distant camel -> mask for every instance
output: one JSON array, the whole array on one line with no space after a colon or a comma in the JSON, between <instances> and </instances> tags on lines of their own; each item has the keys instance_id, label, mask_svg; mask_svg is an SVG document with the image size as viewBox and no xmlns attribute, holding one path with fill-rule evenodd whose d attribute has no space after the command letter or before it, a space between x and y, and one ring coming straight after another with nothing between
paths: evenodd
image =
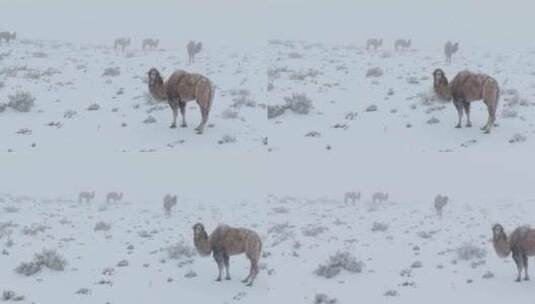
<instances>
[{"instance_id":1,"label":"distant camel","mask_svg":"<svg viewBox=\"0 0 535 304\"><path fill-rule=\"evenodd\" d=\"M248 286L252 286L255 279L259 272L258 262L260 258L262 247L262 242L258 234L251 230L244 228L234 228L227 225L220 225L214 230L210 236L206 233L204 226L200 223L193 225L194 237L194 244L198 252L202 256L212 255L218 266L219 274L216 281L222 281L223 266L226 270L226 280L230 280L229 265L229 257L235 255L245 254L250 262L250 269L249 274L242 282L247 284Z\"/></svg>"},{"instance_id":2,"label":"distant camel","mask_svg":"<svg viewBox=\"0 0 535 304\"><path fill-rule=\"evenodd\" d=\"M445 206L446 206L449 200L448 196L443 196L439 194L439 195L436 196L434 200L434 206L436 211L439 216L442 216L442 211L444 207Z\"/></svg>"},{"instance_id":3,"label":"distant camel","mask_svg":"<svg viewBox=\"0 0 535 304\"><path fill-rule=\"evenodd\" d=\"M359 201L361 197L361 193L359 192L352 191L350 192L346 192L344 196L344 202L346 205L350 202L353 204L355 204L358 199Z\"/></svg>"},{"instance_id":4,"label":"distant camel","mask_svg":"<svg viewBox=\"0 0 535 304\"><path fill-rule=\"evenodd\" d=\"M452 55L458 51L459 44L458 42L454 43L447 41L444 47L444 51L446 58L447 63L451 63L451 61Z\"/></svg>"},{"instance_id":5,"label":"distant camel","mask_svg":"<svg viewBox=\"0 0 535 304\"><path fill-rule=\"evenodd\" d=\"M508 238L505 232L503 226L499 224L495 224L492 229L493 231L493 245L498 256L503 258L508 257L511 252L514 261L517 267L518 273L516 280L517 282L521 282L521 275L523 269L525 271L524 280L529 280L528 267L528 256L535 256L535 229L533 229L528 226L520 226L513 231Z\"/></svg>"},{"instance_id":6,"label":"distant camel","mask_svg":"<svg viewBox=\"0 0 535 304\"><path fill-rule=\"evenodd\" d=\"M82 191L84 192L80 192L79 195L78 201L81 202L85 199L86 202L89 202L95 198L95 191L88 192L86 191Z\"/></svg>"},{"instance_id":7,"label":"distant camel","mask_svg":"<svg viewBox=\"0 0 535 304\"><path fill-rule=\"evenodd\" d=\"M407 49L411 47L412 42L409 38L409 40L401 39L397 39L395 42L395 48L396 50L403 49Z\"/></svg>"},{"instance_id":8,"label":"distant camel","mask_svg":"<svg viewBox=\"0 0 535 304\"><path fill-rule=\"evenodd\" d=\"M195 57L202 49L202 43L200 42L190 41L187 45L187 51L189 58L189 62L190 64L195 62Z\"/></svg>"},{"instance_id":9,"label":"distant camel","mask_svg":"<svg viewBox=\"0 0 535 304\"><path fill-rule=\"evenodd\" d=\"M131 39L129 38L117 38L114 43L114 49L116 50L120 47L122 52L124 52L126 48L130 45L131 41Z\"/></svg>"},{"instance_id":10,"label":"distant camel","mask_svg":"<svg viewBox=\"0 0 535 304\"><path fill-rule=\"evenodd\" d=\"M470 106L472 101L482 100L486 104L489 115L487 123L481 128L486 133L490 133L496 119L496 112L500 95L500 90L497 81L488 75L479 73L478 74L465 70L458 73L449 84L444 72L442 69L436 69L433 73L434 83L433 87L436 94L443 100L449 100L453 99L453 103L458 113L458 122L455 128L462 128L463 107L467 117L466 127L471 127L472 125L470 118Z\"/></svg>"},{"instance_id":11,"label":"distant camel","mask_svg":"<svg viewBox=\"0 0 535 304\"><path fill-rule=\"evenodd\" d=\"M173 208L176 206L177 202L177 196L175 195L173 196L169 194L168 194L164 197L163 201L163 205L165 213L168 216L170 216Z\"/></svg>"},{"instance_id":12,"label":"distant camel","mask_svg":"<svg viewBox=\"0 0 535 304\"><path fill-rule=\"evenodd\" d=\"M159 39L154 39L146 38L148 39L144 39L142 43L142 49L144 50L149 49L153 49L158 48L159 44Z\"/></svg>"},{"instance_id":13,"label":"distant camel","mask_svg":"<svg viewBox=\"0 0 535 304\"><path fill-rule=\"evenodd\" d=\"M388 193L381 192L377 192L373 194L372 199L372 200L374 204L378 202L386 201L390 198L389 197Z\"/></svg>"},{"instance_id":14,"label":"distant camel","mask_svg":"<svg viewBox=\"0 0 535 304\"><path fill-rule=\"evenodd\" d=\"M113 192L109 192L107 195L106 200L107 198L107 203L110 203L112 200L114 203L118 201L122 201L123 195L123 193Z\"/></svg>"},{"instance_id":15,"label":"distant camel","mask_svg":"<svg viewBox=\"0 0 535 304\"><path fill-rule=\"evenodd\" d=\"M374 51L377 51L378 48L382 46L383 41L382 37L381 39L372 38L367 40L367 45L366 49L369 51L371 46L372 48L373 46Z\"/></svg>"},{"instance_id":16,"label":"distant camel","mask_svg":"<svg viewBox=\"0 0 535 304\"><path fill-rule=\"evenodd\" d=\"M8 43L10 43L11 40L15 40L16 38L16 32L0 32L0 44L2 43L2 39L3 39Z\"/></svg>"}]
</instances>

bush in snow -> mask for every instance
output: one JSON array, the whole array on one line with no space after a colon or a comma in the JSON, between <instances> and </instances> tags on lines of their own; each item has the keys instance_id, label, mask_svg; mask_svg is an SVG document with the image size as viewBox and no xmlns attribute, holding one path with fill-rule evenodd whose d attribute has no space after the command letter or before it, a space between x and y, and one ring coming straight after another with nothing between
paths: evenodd
<instances>
[{"instance_id":1,"label":"bush in snow","mask_svg":"<svg viewBox=\"0 0 535 304\"><path fill-rule=\"evenodd\" d=\"M76 115L77 113L76 111L72 110L67 110L64 114L64 118L70 119Z\"/></svg>"},{"instance_id":2,"label":"bush in snow","mask_svg":"<svg viewBox=\"0 0 535 304\"><path fill-rule=\"evenodd\" d=\"M218 142L218 144L222 144L235 143L236 141L236 137L234 136L228 135L224 135Z\"/></svg>"},{"instance_id":3,"label":"bush in snow","mask_svg":"<svg viewBox=\"0 0 535 304\"><path fill-rule=\"evenodd\" d=\"M512 136L512 138L507 142L512 143L517 143L524 142L528 139L527 138L525 135L518 133L517 133Z\"/></svg>"},{"instance_id":4,"label":"bush in snow","mask_svg":"<svg viewBox=\"0 0 535 304\"><path fill-rule=\"evenodd\" d=\"M184 241L181 241L175 245L171 246L166 249L168 254L169 259L177 259L190 258L194 256L195 252L191 247L184 243Z\"/></svg>"},{"instance_id":5,"label":"bush in snow","mask_svg":"<svg viewBox=\"0 0 535 304\"><path fill-rule=\"evenodd\" d=\"M143 123L148 124L156 123L156 119L151 115L150 115L145 119L144 118Z\"/></svg>"},{"instance_id":6,"label":"bush in snow","mask_svg":"<svg viewBox=\"0 0 535 304\"><path fill-rule=\"evenodd\" d=\"M320 234L328 230L328 228L323 226L318 226L312 225L302 229L302 232L304 236L313 237L315 237Z\"/></svg>"},{"instance_id":7,"label":"bush in snow","mask_svg":"<svg viewBox=\"0 0 535 304\"><path fill-rule=\"evenodd\" d=\"M48 250L44 249L39 253L35 253L33 261L29 262L24 262L20 264L15 268L15 272L22 274L26 276L30 276L40 271L44 267L48 268L55 271L63 271L67 263L65 259L58 253L54 250Z\"/></svg>"},{"instance_id":8,"label":"bush in snow","mask_svg":"<svg viewBox=\"0 0 535 304\"><path fill-rule=\"evenodd\" d=\"M120 75L120 68L118 67L108 67L110 68L106 68L102 76L104 76L115 77Z\"/></svg>"},{"instance_id":9,"label":"bush in snow","mask_svg":"<svg viewBox=\"0 0 535 304\"><path fill-rule=\"evenodd\" d=\"M0 103L0 113L4 112L7 107L8 106L4 103Z\"/></svg>"},{"instance_id":10,"label":"bush in snow","mask_svg":"<svg viewBox=\"0 0 535 304\"><path fill-rule=\"evenodd\" d=\"M353 273L361 273L364 265L363 262L357 260L351 253L347 252L337 252L336 254L330 257L326 264L317 266L319 267L313 272L317 275L324 277L329 279L334 277L339 274L343 270Z\"/></svg>"},{"instance_id":11,"label":"bush in snow","mask_svg":"<svg viewBox=\"0 0 535 304\"><path fill-rule=\"evenodd\" d=\"M378 110L378 109L377 105L373 104L371 105L370 105L366 108L366 112L374 112Z\"/></svg>"},{"instance_id":12,"label":"bush in snow","mask_svg":"<svg viewBox=\"0 0 535 304\"><path fill-rule=\"evenodd\" d=\"M383 76L383 71L382 69L378 67L376 67L368 69L366 73L366 77L379 77Z\"/></svg>"},{"instance_id":13,"label":"bush in snow","mask_svg":"<svg viewBox=\"0 0 535 304\"><path fill-rule=\"evenodd\" d=\"M95 223L94 231L109 231L111 228L111 224L102 221Z\"/></svg>"},{"instance_id":14,"label":"bush in snow","mask_svg":"<svg viewBox=\"0 0 535 304\"><path fill-rule=\"evenodd\" d=\"M96 103L94 103L90 105L87 109L89 111L95 111L100 109L100 105Z\"/></svg>"},{"instance_id":15,"label":"bush in snow","mask_svg":"<svg viewBox=\"0 0 535 304\"><path fill-rule=\"evenodd\" d=\"M315 297L313 304L333 304L337 303L337 299L333 298L329 298L327 295L323 294L316 294Z\"/></svg>"},{"instance_id":16,"label":"bush in snow","mask_svg":"<svg viewBox=\"0 0 535 304\"><path fill-rule=\"evenodd\" d=\"M267 108L268 112L267 113L268 119L272 119L280 116L283 115L288 108L287 106L276 105L274 106L269 105Z\"/></svg>"},{"instance_id":17,"label":"bush in snow","mask_svg":"<svg viewBox=\"0 0 535 304\"><path fill-rule=\"evenodd\" d=\"M286 103L287 108L293 111L294 113L299 114L307 114L311 111L312 107L313 109L312 100L308 98L305 94L295 94L295 93L290 97L286 97L284 98Z\"/></svg>"},{"instance_id":18,"label":"bush in snow","mask_svg":"<svg viewBox=\"0 0 535 304\"><path fill-rule=\"evenodd\" d=\"M225 119L234 119L238 118L238 113L239 112L235 111L228 109L227 109L222 112L222 118Z\"/></svg>"},{"instance_id":19,"label":"bush in snow","mask_svg":"<svg viewBox=\"0 0 535 304\"><path fill-rule=\"evenodd\" d=\"M380 231L378 232L383 232L388 230L389 225L384 223L374 222L372 227L371 230L373 232Z\"/></svg>"},{"instance_id":20,"label":"bush in snow","mask_svg":"<svg viewBox=\"0 0 535 304\"><path fill-rule=\"evenodd\" d=\"M465 244L457 249L456 251L458 259L466 261L474 259L481 259L485 257L486 253L485 249L476 246L471 244Z\"/></svg>"},{"instance_id":21,"label":"bush in snow","mask_svg":"<svg viewBox=\"0 0 535 304\"><path fill-rule=\"evenodd\" d=\"M35 98L28 92L22 92L18 91L15 95L9 95L8 97L9 99L8 106L19 112L29 112L34 105Z\"/></svg>"},{"instance_id":22,"label":"bush in snow","mask_svg":"<svg viewBox=\"0 0 535 304\"><path fill-rule=\"evenodd\" d=\"M20 264L15 268L15 272L27 276L31 276L40 271L41 271L41 265L38 264L34 262L24 262Z\"/></svg>"}]
</instances>

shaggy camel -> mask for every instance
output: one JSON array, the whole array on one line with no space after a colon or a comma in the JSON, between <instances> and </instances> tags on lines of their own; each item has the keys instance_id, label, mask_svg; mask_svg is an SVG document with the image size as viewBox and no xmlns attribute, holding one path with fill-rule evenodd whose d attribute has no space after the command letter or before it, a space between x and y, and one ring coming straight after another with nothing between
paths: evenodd
<instances>
[{"instance_id":1,"label":"shaggy camel","mask_svg":"<svg viewBox=\"0 0 535 304\"><path fill-rule=\"evenodd\" d=\"M205 76L180 70L174 72L165 83L158 70L152 67L148 73L149 83L148 81L149 90L153 97L159 100L167 100L173 112L173 122L170 128L176 128L176 121L179 107L182 119L181 127L188 127L185 118L186 103L195 99L201 110L202 121L196 129L198 134L202 134L207 123L214 96L214 87L211 81Z\"/></svg>"},{"instance_id":2,"label":"shaggy camel","mask_svg":"<svg viewBox=\"0 0 535 304\"><path fill-rule=\"evenodd\" d=\"M344 202L346 205L350 202L353 204L355 204L357 200L360 200L361 196L361 192L356 192L352 191L350 192L346 192L344 198Z\"/></svg>"},{"instance_id":3,"label":"shaggy camel","mask_svg":"<svg viewBox=\"0 0 535 304\"><path fill-rule=\"evenodd\" d=\"M495 224L492 229L493 233L493 245L498 256L503 258L507 257L511 253L517 267L518 273L516 280L517 282L521 282L521 275L523 269L524 271L524 280L529 280L528 267L528 256L535 256L535 229L532 229L528 226L521 226L517 228L507 237L505 232L503 226L499 224Z\"/></svg>"},{"instance_id":4,"label":"shaggy camel","mask_svg":"<svg viewBox=\"0 0 535 304\"><path fill-rule=\"evenodd\" d=\"M471 127L472 125L470 118L470 106L472 101L482 100L486 104L489 114L487 123L481 129L486 133L490 133L492 126L494 126L496 118L496 114L500 93L499 87L497 81L493 78L485 74L478 74L465 70L458 73L449 84L444 72L442 69L436 69L433 73L434 83L433 87L436 94L443 100L449 100L453 99L453 103L458 113L458 122L455 128L462 128L463 107L467 117L466 127Z\"/></svg>"},{"instance_id":5,"label":"shaggy camel","mask_svg":"<svg viewBox=\"0 0 535 304\"><path fill-rule=\"evenodd\" d=\"M397 39L395 42L395 48L396 50L403 49L407 49L411 47L411 43L412 43L411 39L407 40L403 39Z\"/></svg>"},{"instance_id":6,"label":"shaggy camel","mask_svg":"<svg viewBox=\"0 0 535 304\"><path fill-rule=\"evenodd\" d=\"M7 32L0 32L0 44L2 43L2 39L6 41L8 44L11 40L15 40L16 38L16 32L11 32L13 33Z\"/></svg>"},{"instance_id":7,"label":"shaggy camel","mask_svg":"<svg viewBox=\"0 0 535 304\"><path fill-rule=\"evenodd\" d=\"M122 201L123 195L123 193L113 192L109 192L106 197L107 203L110 203L112 200L114 203L118 201Z\"/></svg>"},{"instance_id":8,"label":"shaggy camel","mask_svg":"<svg viewBox=\"0 0 535 304\"><path fill-rule=\"evenodd\" d=\"M163 207L166 215L170 217L172 209L176 206L177 202L177 196L175 195L173 196L169 194L168 194L164 197L163 202Z\"/></svg>"},{"instance_id":9,"label":"shaggy camel","mask_svg":"<svg viewBox=\"0 0 535 304\"><path fill-rule=\"evenodd\" d=\"M79 195L78 201L81 202L85 199L86 202L89 202L95 198L95 191L88 192L86 191L82 191L84 192L80 192Z\"/></svg>"},{"instance_id":10,"label":"shaggy camel","mask_svg":"<svg viewBox=\"0 0 535 304\"><path fill-rule=\"evenodd\" d=\"M375 51L380 47L382 46L383 41L382 37L381 39L379 39L372 38L367 40L367 45L366 49L369 51L371 46L374 50Z\"/></svg>"},{"instance_id":11,"label":"shaggy camel","mask_svg":"<svg viewBox=\"0 0 535 304\"><path fill-rule=\"evenodd\" d=\"M436 196L434 200L434 207L437 213L437 215L442 216L442 211L444 207L445 206L446 206L449 201L449 200L448 196L443 196L439 194L439 195Z\"/></svg>"},{"instance_id":12,"label":"shaggy camel","mask_svg":"<svg viewBox=\"0 0 535 304\"><path fill-rule=\"evenodd\" d=\"M454 43L447 41L444 47L444 52L446 57L446 61L449 63L451 63L451 59L453 54L457 52L458 50L459 45L458 42Z\"/></svg>"},{"instance_id":13,"label":"shaggy camel","mask_svg":"<svg viewBox=\"0 0 535 304\"><path fill-rule=\"evenodd\" d=\"M388 193L378 192L377 192L373 194L372 199L372 200L374 204L378 202L387 201L389 197Z\"/></svg>"},{"instance_id":14,"label":"shaggy camel","mask_svg":"<svg viewBox=\"0 0 535 304\"><path fill-rule=\"evenodd\" d=\"M159 39L154 39L146 38L148 39L144 39L142 43L142 49L144 50L149 49L153 49L158 48L159 44Z\"/></svg>"},{"instance_id":15,"label":"shaggy camel","mask_svg":"<svg viewBox=\"0 0 535 304\"><path fill-rule=\"evenodd\" d=\"M123 52L124 52L126 48L130 45L131 41L131 39L129 38L117 38L114 43L114 49L117 50L119 46Z\"/></svg>"},{"instance_id":16,"label":"shaggy camel","mask_svg":"<svg viewBox=\"0 0 535 304\"><path fill-rule=\"evenodd\" d=\"M248 275L242 282L247 284L247 286L252 286L255 279L259 271L258 264L262 248L262 242L258 234L251 230L244 228L233 228L227 225L220 225L214 230L210 236L206 233L204 226L200 223L193 225L194 237L194 245L201 256L207 256L212 253L215 260L218 266L219 273L216 281L221 281L224 266L226 270L226 280L230 280L229 265L229 257L235 255L245 254L250 262L250 270Z\"/></svg>"},{"instance_id":17,"label":"shaggy camel","mask_svg":"<svg viewBox=\"0 0 535 304\"><path fill-rule=\"evenodd\" d=\"M202 43L200 42L190 41L187 45L187 51L189 58L189 62L190 64L195 62L195 57L202 49Z\"/></svg>"}]
</instances>

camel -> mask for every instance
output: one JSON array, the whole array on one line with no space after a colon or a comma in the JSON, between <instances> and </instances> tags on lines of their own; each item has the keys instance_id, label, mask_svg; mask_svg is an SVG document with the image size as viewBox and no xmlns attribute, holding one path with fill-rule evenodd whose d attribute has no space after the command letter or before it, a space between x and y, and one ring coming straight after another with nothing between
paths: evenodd
<instances>
[{"instance_id":1,"label":"camel","mask_svg":"<svg viewBox=\"0 0 535 304\"><path fill-rule=\"evenodd\" d=\"M395 42L395 47L396 51L400 49L407 49L411 47L412 42L409 38L409 40L401 39L397 39Z\"/></svg>"},{"instance_id":2,"label":"camel","mask_svg":"<svg viewBox=\"0 0 535 304\"><path fill-rule=\"evenodd\" d=\"M451 63L451 61L452 55L458 51L459 44L458 42L454 43L447 41L444 47L444 52L446 57L446 61L447 63Z\"/></svg>"},{"instance_id":3,"label":"camel","mask_svg":"<svg viewBox=\"0 0 535 304\"><path fill-rule=\"evenodd\" d=\"M381 39L372 38L367 40L367 46L366 48L368 52L370 49L370 47L373 47L374 51L377 51L378 48L382 46L383 41L382 37Z\"/></svg>"},{"instance_id":4,"label":"camel","mask_svg":"<svg viewBox=\"0 0 535 304\"><path fill-rule=\"evenodd\" d=\"M109 192L107 195L106 200L107 198L107 203L110 203L112 200L114 203L118 201L122 201L123 195L123 193L113 192Z\"/></svg>"},{"instance_id":5,"label":"camel","mask_svg":"<svg viewBox=\"0 0 535 304\"><path fill-rule=\"evenodd\" d=\"M176 206L177 202L177 196L175 195L173 196L169 194L168 194L164 197L163 201L163 205L165 213L168 216L170 216L173 208Z\"/></svg>"},{"instance_id":6,"label":"camel","mask_svg":"<svg viewBox=\"0 0 535 304\"><path fill-rule=\"evenodd\" d=\"M372 200L374 204L378 202L386 201L390 198L389 197L388 193L378 192L377 192L373 194L372 199Z\"/></svg>"},{"instance_id":7,"label":"camel","mask_svg":"<svg viewBox=\"0 0 535 304\"><path fill-rule=\"evenodd\" d=\"M152 67L148 73L148 82L149 90L153 97L158 100L167 100L173 112L173 122L170 128L176 128L176 121L179 107L182 119L181 127L188 127L185 118L186 103L195 99L201 110L202 121L196 129L197 134L202 134L207 123L210 110L213 102L214 94L214 87L211 81L206 77L200 74L186 72L182 70L178 70L173 73L165 83L158 70Z\"/></svg>"},{"instance_id":8,"label":"camel","mask_svg":"<svg viewBox=\"0 0 535 304\"><path fill-rule=\"evenodd\" d=\"M195 62L195 57L202 49L202 43L200 42L190 41L187 45L187 51L189 58L189 62L190 64Z\"/></svg>"},{"instance_id":9,"label":"camel","mask_svg":"<svg viewBox=\"0 0 535 304\"><path fill-rule=\"evenodd\" d=\"M229 271L229 257L235 255L245 254L250 262L250 268L248 276L242 282L247 284L247 286L252 286L255 279L259 272L258 263L260 258L262 247L262 242L258 234L251 230L244 228L234 228L224 224L220 225L214 230L210 236L206 233L204 226L200 223L193 225L194 239L194 244L198 252L202 256L212 255L218 266L219 273L216 281L222 281L223 266L226 270L226 281L231 279Z\"/></svg>"},{"instance_id":10,"label":"camel","mask_svg":"<svg viewBox=\"0 0 535 304\"><path fill-rule=\"evenodd\" d=\"M436 196L434 200L434 206L436 211L439 216L442 216L442 211L444 207L445 206L446 206L449 201L449 200L448 196L443 196L440 194Z\"/></svg>"},{"instance_id":11,"label":"camel","mask_svg":"<svg viewBox=\"0 0 535 304\"><path fill-rule=\"evenodd\" d=\"M144 50L149 49L153 49L158 48L159 44L159 39L154 39L146 38L148 39L144 39L142 43L142 49Z\"/></svg>"},{"instance_id":12,"label":"camel","mask_svg":"<svg viewBox=\"0 0 535 304\"><path fill-rule=\"evenodd\" d=\"M524 280L529 280L528 267L528 256L535 256L535 229L533 229L528 226L521 226L517 228L507 237L505 232L503 226L499 224L495 224L492 229L493 233L493 245L498 256L503 258L508 257L511 252L517 268L518 274L515 282L520 282L522 270L524 270Z\"/></svg>"},{"instance_id":13,"label":"camel","mask_svg":"<svg viewBox=\"0 0 535 304\"><path fill-rule=\"evenodd\" d=\"M126 48L130 45L131 41L131 39L129 38L117 38L114 43L114 49L116 50L120 47L122 52L124 52Z\"/></svg>"},{"instance_id":14,"label":"camel","mask_svg":"<svg viewBox=\"0 0 535 304\"><path fill-rule=\"evenodd\" d=\"M350 202L353 204L355 204L358 199L359 201L361 197L361 193L360 192L356 192L352 191L350 192L346 192L344 196L344 202L346 205Z\"/></svg>"},{"instance_id":15,"label":"camel","mask_svg":"<svg viewBox=\"0 0 535 304\"><path fill-rule=\"evenodd\" d=\"M2 39L6 41L6 43L10 43L11 40L15 40L16 38L16 32L10 32L12 33L5 31L7 32L0 32L0 44L2 43Z\"/></svg>"},{"instance_id":16,"label":"camel","mask_svg":"<svg viewBox=\"0 0 535 304\"><path fill-rule=\"evenodd\" d=\"M441 99L449 101L453 98L453 103L458 113L458 122L455 128L462 128L463 107L467 117L466 127L471 127L472 125L470 118L470 106L472 101L482 100L486 104L489 114L487 123L481 128L486 134L490 133L496 119L496 112L500 94L500 90L497 81L488 75L480 73L475 73L465 70L458 73L449 84L444 72L442 69L436 69L433 73L434 83L433 87L435 92Z\"/></svg>"},{"instance_id":17,"label":"camel","mask_svg":"<svg viewBox=\"0 0 535 304\"><path fill-rule=\"evenodd\" d=\"M95 191L88 192L86 191L82 191L84 192L80 192L79 195L78 201L81 202L85 199L86 202L89 202L95 198Z\"/></svg>"}]
</instances>

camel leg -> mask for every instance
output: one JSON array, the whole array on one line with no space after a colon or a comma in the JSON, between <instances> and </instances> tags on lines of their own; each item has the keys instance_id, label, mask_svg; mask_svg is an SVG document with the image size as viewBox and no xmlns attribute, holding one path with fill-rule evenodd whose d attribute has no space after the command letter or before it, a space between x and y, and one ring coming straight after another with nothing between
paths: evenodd
<instances>
[{"instance_id":1,"label":"camel leg","mask_svg":"<svg viewBox=\"0 0 535 304\"><path fill-rule=\"evenodd\" d=\"M463 104L464 110L467 117L466 127L472 127L472 125L470 117L470 102L464 101Z\"/></svg>"},{"instance_id":2,"label":"camel leg","mask_svg":"<svg viewBox=\"0 0 535 304\"><path fill-rule=\"evenodd\" d=\"M247 277L240 282L244 283L247 283L249 281L253 274L254 264L253 260L252 259L248 259L250 260L250 269L249 273Z\"/></svg>"},{"instance_id":3,"label":"camel leg","mask_svg":"<svg viewBox=\"0 0 535 304\"><path fill-rule=\"evenodd\" d=\"M248 282L247 286L252 286L256 277L258 273L258 262L255 260L251 262L251 275L249 283Z\"/></svg>"},{"instance_id":4,"label":"camel leg","mask_svg":"<svg viewBox=\"0 0 535 304\"><path fill-rule=\"evenodd\" d=\"M177 104L174 100L170 100L169 103L170 106L172 110L173 116L173 120L171 125L170 128L176 128L176 121L178 113L178 108L177 110L178 105Z\"/></svg>"},{"instance_id":5,"label":"camel leg","mask_svg":"<svg viewBox=\"0 0 535 304\"><path fill-rule=\"evenodd\" d=\"M455 101L453 102L458 114L458 122L455 128L461 128L462 126L463 107L463 102L457 100L453 100Z\"/></svg>"},{"instance_id":6,"label":"camel leg","mask_svg":"<svg viewBox=\"0 0 535 304\"><path fill-rule=\"evenodd\" d=\"M521 280L522 267L522 263L521 258L518 252L513 252L512 256L515 263L516 264L518 273L517 278L515 281L518 282L522 281Z\"/></svg>"},{"instance_id":7,"label":"camel leg","mask_svg":"<svg viewBox=\"0 0 535 304\"><path fill-rule=\"evenodd\" d=\"M185 102L180 102L179 100L178 106L179 106L182 120L181 127L186 129L187 125L185 118L186 104Z\"/></svg>"},{"instance_id":8,"label":"camel leg","mask_svg":"<svg viewBox=\"0 0 535 304\"><path fill-rule=\"evenodd\" d=\"M528 272L528 256L525 254L522 255L524 270L525 274L524 279L526 281L530 280Z\"/></svg>"},{"instance_id":9,"label":"camel leg","mask_svg":"<svg viewBox=\"0 0 535 304\"><path fill-rule=\"evenodd\" d=\"M225 268L226 270L226 280L231 280L231 277L229 271L229 256L227 254L223 254Z\"/></svg>"},{"instance_id":10,"label":"camel leg","mask_svg":"<svg viewBox=\"0 0 535 304\"><path fill-rule=\"evenodd\" d=\"M216 281L220 281L222 280L222 276L224 265L224 259L222 254L214 251L213 256L213 257L217 264L218 268L218 276L216 279Z\"/></svg>"},{"instance_id":11,"label":"camel leg","mask_svg":"<svg viewBox=\"0 0 535 304\"><path fill-rule=\"evenodd\" d=\"M199 103L199 105L200 109L202 118L202 120L198 127L197 126L196 130L198 134L202 134L207 123L209 115L209 108L202 107Z\"/></svg>"}]
</instances>

